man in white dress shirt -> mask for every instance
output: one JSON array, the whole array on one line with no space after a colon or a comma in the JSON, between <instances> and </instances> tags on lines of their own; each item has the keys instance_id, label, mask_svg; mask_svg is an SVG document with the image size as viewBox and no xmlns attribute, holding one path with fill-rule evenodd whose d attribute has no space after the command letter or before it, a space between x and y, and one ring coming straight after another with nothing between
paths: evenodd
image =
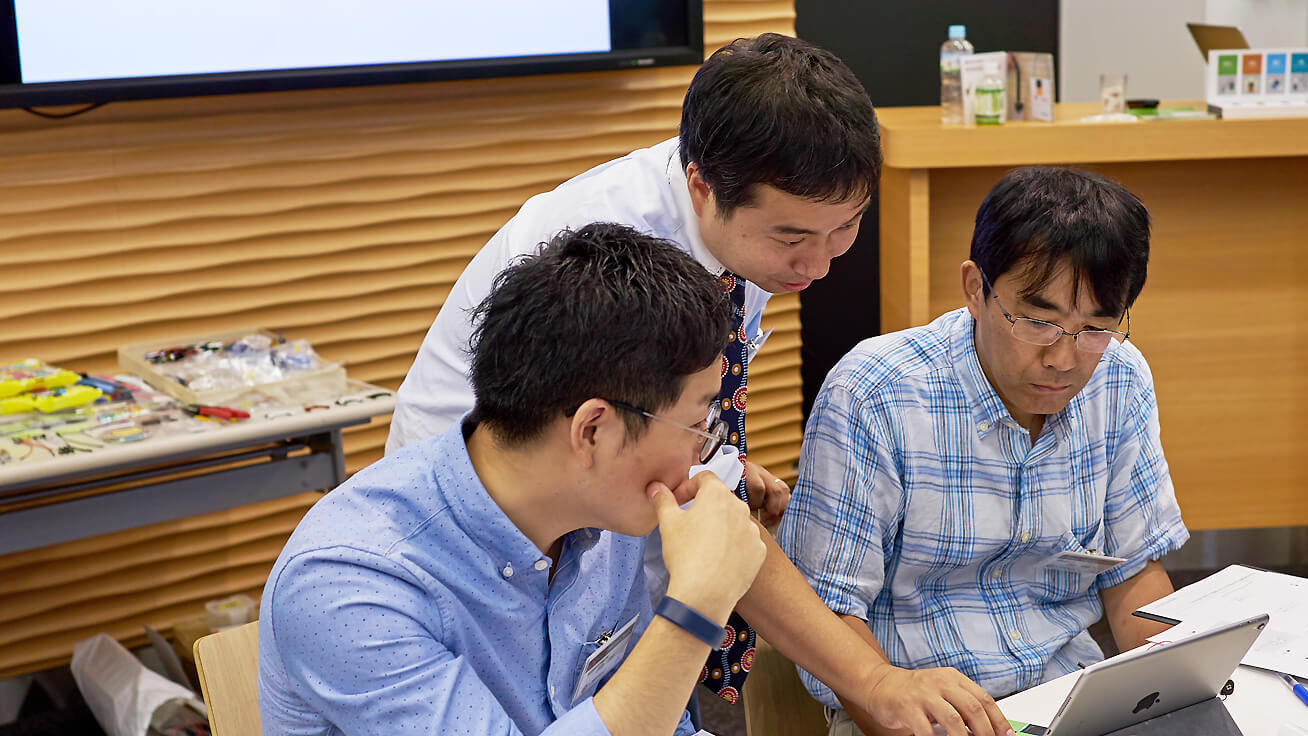
<instances>
[{"instance_id":1,"label":"man in white dress shirt","mask_svg":"<svg viewBox=\"0 0 1308 736\"><path fill-rule=\"evenodd\" d=\"M770 294L800 291L827 273L832 260L852 246L861 218L876 191L881 162L877 123L871 102L852 72L836 56L794 38L767 34L735 42L714 54L695 75L684 101L680 136L603 164L529 200L485 245L457 281L427 335L399 392L386 449L388 454L409 443L443 431L473 406L467 379L468 311L487 295L494 277L515 258L534 251L559 231L593 222L616 222L679 244L715 275L730 270L746 282L744 330L755 350L760 342L759 320ZM771 515L778 517L789 495L766 470L747 462L746 476L754 492L773 494Z\"/></svg>"},{"instance_id":2,"label":"man in white dress shirt","mask_svg":"<svg viewBox=\"0 0 1308 736\"><path fill-rule=\"evenodd\" d=\"M615 222L676 243L714 274L745 281L741 334L751 357L762 339L758 323L772 293L798 292L827 273L833 260L851 247L863 214L876 193L881 163L878 128L872 103L854 74L834 55L795 38L769 34L736 41L713 54L695 75L685 96L679 137L603 164L531 199L486 244L453 286L399 391L386 452L446 430L474 405L467 377L471 310L486 296L500 271L562 230L594 222ZM927 729L927 721L941 722L950 736L962 736L967 726L978 736L1007 733L1007 723L986 693L954 671L910 671L868 665L870 648L819 601L769 534L763 534L769 552L755 583L736 608L773 646L838 692L846 693L887 725ZM764 508L765 520L779 518L790 491L774 474L727 449L710 467L732 488L743 474L752 504ZM705 678L730 678L731 671L706 668ZM728 687L720 693L733 702L739 692Z\"/></svg>"}]
</instances>

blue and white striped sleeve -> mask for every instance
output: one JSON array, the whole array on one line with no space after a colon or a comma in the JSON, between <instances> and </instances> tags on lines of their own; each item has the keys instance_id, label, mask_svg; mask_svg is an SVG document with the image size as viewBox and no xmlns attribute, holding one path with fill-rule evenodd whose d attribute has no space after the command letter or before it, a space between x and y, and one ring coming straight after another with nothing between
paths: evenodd
<instances>
[{"instance_id":1,"label":"blue and white striped sleeve","mask_svg":"<svg viewBox=\"0 0 1308 736\"><path fill-rule=\"evenodd\" d=\"M885 579L883 540L887 529L893 529L902 503L903 492L892 455L885 443L885 418L850 389L835 380L834 372L816 399L806 429L801 455L798 482L777 536L780 545L826 605L835 612L867 620Z\"/></svg>"},{"instance_id":2,"label":"blue and white striped sleeve","mask_svg":"<svg viewBox=\"0 0 1308 736\"><path fill-rule=\"evenodd\" d=\"M1100 575L1097 584L1101 589L1119 584L1139 573L1147 563L1181 547L1190 536L1182 520L1161 442L1158 409L1151 373L1143 357L1139 356L1130 367L1115 373L1112 380L1129 382L1122 394L1125 405L1121 408L1116 440L1110 461L1110 476L1105 501L1105 553L1125 558L1127 562Z\"/></svg>"}]
</instances>

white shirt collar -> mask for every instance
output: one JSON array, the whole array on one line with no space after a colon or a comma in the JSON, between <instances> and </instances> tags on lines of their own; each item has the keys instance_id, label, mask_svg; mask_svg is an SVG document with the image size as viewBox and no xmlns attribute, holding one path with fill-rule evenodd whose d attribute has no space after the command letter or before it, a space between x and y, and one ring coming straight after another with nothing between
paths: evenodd
<instances>
[{"instance_id":1,"label":"white shirt collar","mask_svg":"<svg viewBox=\"0 0 1308 736\"><path fill-rule=\"evenodd\" d=\"M712 254L704 243L699 231L698 220L689 193L686 173L681 165L680 154L676 139L671 139L669 148L670 152L666 167L666 174L677 208L684 235L684 241L693 257L714 275L719 275L726 269Z\"/></svg>"}]
</instances>

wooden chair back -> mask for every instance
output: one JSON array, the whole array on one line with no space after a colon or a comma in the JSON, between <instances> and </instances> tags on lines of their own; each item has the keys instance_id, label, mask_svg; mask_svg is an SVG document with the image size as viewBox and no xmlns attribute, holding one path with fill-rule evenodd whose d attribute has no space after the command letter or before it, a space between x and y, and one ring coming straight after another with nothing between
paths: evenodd
<instances>
[{"instance_id":1,"label":"wooden chair back","mask_svg":"<svg viewBox=\"0 0 1308 736\"><path fill-rule=\"evenodd\" d=\"M203 697L207 708L212 736L257 736L262 733L258 702L257 682L258 662L258 621L199 638L195 643L193 651Z\"/></svg>"}]
</instances>

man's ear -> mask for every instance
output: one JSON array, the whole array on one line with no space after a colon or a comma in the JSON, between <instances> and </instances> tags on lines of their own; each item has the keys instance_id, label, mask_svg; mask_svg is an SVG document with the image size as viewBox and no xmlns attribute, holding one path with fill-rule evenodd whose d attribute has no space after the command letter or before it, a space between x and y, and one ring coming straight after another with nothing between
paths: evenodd
<instances>
[{"instance_id":1,"label":"man's ear","mask_svg":"<svg viewBox=\"0 0 1308 736\"><path fill-rule=\"evenodd\" d=\"M973 260L965 260L960 266L961 285L965 303L974 319L979 319L985 305L984 284L980 269Z\"/></svg>"},{"instance_id":2,"label":"man's ear","mask_svg":"<svg viewBox=\"0 0 1308 736\"><path fill-rule=\"evenodd\" d=\"M693 209L697 217L702 218L706 217L706 213L711 213L716 211L711 187L703 177L702 172L698 164L690 161L686 169L688 189Z\"/></svg>"},{"instance_id":3,"label":"man's ear","mask_svg":"<svg viewBox=\"0 0 1308 736\"><path fill-rule=\"evenodd\" d=\"M584 468L590 469L603 453L612 453L620 446L625 433L625 427L613 406L602 399L592 398L582 403L576 413L572 416L569 428L569 442L570 450Z\"/></svg>"}]
</instances>

